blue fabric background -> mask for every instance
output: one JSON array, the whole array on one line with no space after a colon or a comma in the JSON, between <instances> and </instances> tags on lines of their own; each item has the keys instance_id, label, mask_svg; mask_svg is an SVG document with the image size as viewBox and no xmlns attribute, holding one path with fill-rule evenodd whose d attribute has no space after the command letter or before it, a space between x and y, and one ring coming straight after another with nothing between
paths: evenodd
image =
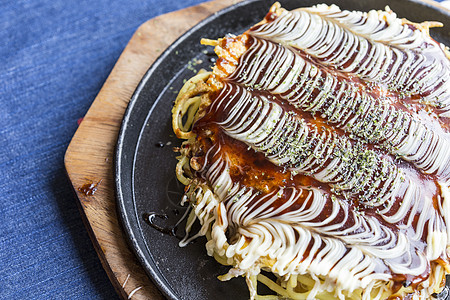
<instances>
[{"instance_id":1,"label":"blue fabric background","mask_svg":"<svg viewBox=\"0 0 450 300\"><path fill-rule=\"evenodd\" d=\"M0 299L117 299L116 294L101 265L82 222L70 184L66 178L63 163L64 154L70 140L77 128L77 120L85 114L133 33L141 23L157 15L203 2L202 0L133 0L121 1L99 0L94 1L32 0L0 1Z\"/></svg>"}]
</instances>

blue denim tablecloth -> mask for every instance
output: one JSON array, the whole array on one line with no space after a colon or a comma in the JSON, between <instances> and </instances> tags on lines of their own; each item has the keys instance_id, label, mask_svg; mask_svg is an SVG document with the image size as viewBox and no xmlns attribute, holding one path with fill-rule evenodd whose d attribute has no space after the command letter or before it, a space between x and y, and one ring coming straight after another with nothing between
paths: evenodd
<instances>
[{"instance_id":1,"label":"blue denim tablecloth","mask_svg":"<svg viewBox=\"0 0 450 300\"><path fill-rule=\"evenodd\" d=\"M199 3L203 0L133 0L121 1L99 0L94 1L30 0L0 1L0 219L0 299L115 299L117 296L100 263L82 222L70 184L65 175L63 157L69 142L77 128L77 120L85 114L125 46L139 25L152 17Z\"/></svg>"}]
</instances>

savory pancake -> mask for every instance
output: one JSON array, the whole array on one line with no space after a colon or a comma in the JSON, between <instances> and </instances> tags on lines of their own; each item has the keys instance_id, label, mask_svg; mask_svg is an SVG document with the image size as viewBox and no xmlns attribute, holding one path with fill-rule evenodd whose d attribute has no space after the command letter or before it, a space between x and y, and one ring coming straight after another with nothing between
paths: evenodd
<instances>
[{"instance_id":1,"label":"savory pancake","mask_svg":"<svg viewBox=\"0 0 450 300\"><path fill-rule=\"evenodd\" d=\"M450 63L447 49L429 36L428 28L440 25L432 21L416 24L399 18L391 11L352 12L325 5L286 11L276 2L263 20L239 36L230 36L217 40L202 40L204 44L215 46L218 58L212 72L202 72L187 81L177 97L173 111L173 129L178 137L186 140L179 149L177 176L186 187L185 199L193 208L187 227L187 233L197 218L202 226L199 233L180 242L184 246L193 238L204 234L207 238L206 250L221 263L233 267L221 280L245 275L251 298L332 299L428 299L444 287L446 274L450 271L447 250L449 242L450 187ZM257 281L267 285L277 295L263 296L257 294ZM273 279L261 274L261 270L273 273Z\"/></svg>"}]
</instances>

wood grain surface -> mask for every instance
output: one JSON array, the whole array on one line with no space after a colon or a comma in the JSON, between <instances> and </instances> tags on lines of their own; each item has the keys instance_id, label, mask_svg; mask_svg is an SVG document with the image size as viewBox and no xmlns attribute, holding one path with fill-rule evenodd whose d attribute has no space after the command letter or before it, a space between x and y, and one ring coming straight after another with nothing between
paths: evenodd
<instances>
[{"instance_id":1,"label":"wood grain surface","mask_svg":"<svg viewBox=\"0 0 450 300\"><path fill-rule=\"evenodd\" d=\"M80 204L82 217L104 268L117 292L124 299L165 299L153 284L135 257L128 245L116 212L113 160L115 147L122 119L129 101L136 87L147 70L159 55L183 33L203 19L217 11L237 2L232 0L216 0L178 11L159 16L146 22L139 27L129 42L80 125L71 142L65 155L65 164L67 173L72 183Z\"/></svg>"},{"instance_id":2,"label":"wood grain surface","mask_svg":"<svg viewBox=\"0 0 450 300\"><path fill-rule=\"evenodd\" d=\"M67 150L65 157L66 170L79 200L81 215L105 270L119 295L124 299L164 299L164 297L153 284L139 263L128 245L116 212L113 160L115 147L122 119L130 98L145 72L160 54L183 33L203 19L217 11L241 0L216 0L154 18L141 25L132 37L80 125ZM440 6L431 0L423 0L431 5Z\"/></svg>"}]
</instances>

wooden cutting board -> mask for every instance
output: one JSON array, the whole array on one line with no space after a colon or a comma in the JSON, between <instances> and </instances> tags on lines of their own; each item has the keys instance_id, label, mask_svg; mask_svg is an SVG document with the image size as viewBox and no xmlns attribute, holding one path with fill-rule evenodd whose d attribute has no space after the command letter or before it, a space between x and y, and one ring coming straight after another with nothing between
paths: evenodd
<instances>
[{"instance_id":1,"label":"wooden cutting board","mask_svg":"<svg viewBox=\"0 0 450 300\"><path fill-rule=\"evenodd\" d=\"M242 0L216 0L178 11L159 16L142 24L132 37L80 125L67 150L65 157L66 170L79 200L81 215L104 268L117 292L124 299L165 299L151 281L129 247L117 216L116 209L113 163L115 147L122 119L130 98L145 72L160 54L183 33L203 19L217 11ZM440 6L431 0L422 0L434 6Z\"/></svg>"}]
</instances>

